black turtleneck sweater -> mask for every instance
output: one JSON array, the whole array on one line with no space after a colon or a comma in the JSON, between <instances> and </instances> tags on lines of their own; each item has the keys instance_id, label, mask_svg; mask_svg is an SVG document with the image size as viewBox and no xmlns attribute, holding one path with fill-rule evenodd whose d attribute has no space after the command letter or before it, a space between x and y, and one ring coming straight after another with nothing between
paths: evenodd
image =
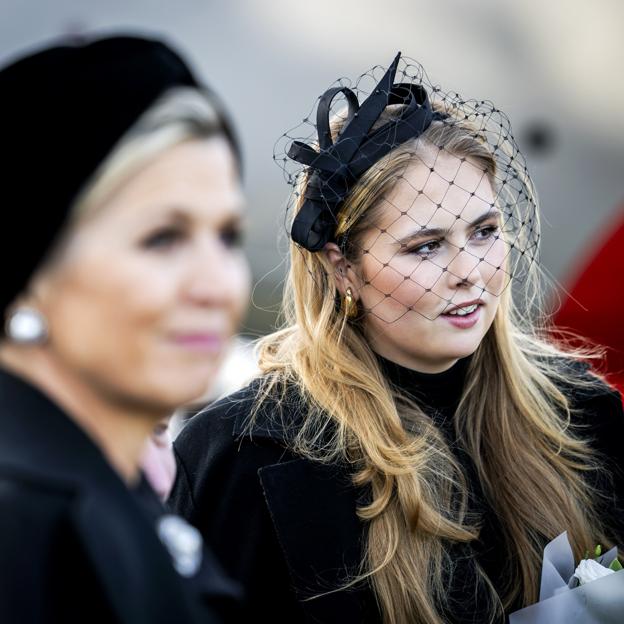
<instances>
[{"instance_id":1,"label":"black turtleneck sweater","mask_svg":"<svg viewBox=\"0 0 624 624\"><path fill-rule=\"evenodd\" d=\"M435 374L423 373L403 367L383 358L378 357L382 369L397 390L412 398L425 412L443 435L464 473L468 486L468 517L481 527L479 539L469 545L454 545L450 550L457 563L454 573L447 582L451 599L447 616L449 621L459 624L486 622L487 594L483 587L478 585L475 564L479 565L500 595L504 592L505 586L511 582L506 565L509 554L505 542L502 525L493 506L486 496L480 482L474 462L457 437L455 420L471 358L460 359L449 370ZM582 395L577 392L572 401L579 411L575 414L576 424L589 425L588 430L596 448L606 460L608 471L614 478L614 484L599 475L594 482L615 504L603 512L615 525L617 531L624 536L624 522L617 508L622 509L624 501L624 453L621 449L624 441L624 419L620 397L596 378L596 387ZM522 608L519 597L506 614ZM544 546L549 541L544 538Z\"/></svg>"},{"instance_id":2,"label":"black turtleneck sweater","mask_svg":"<svg viewBox=\"0 0 624 624\"><path fill-rule=\"evenodd\" d=\"M448 589L448 604L445 615L449 622L460 624L474 624L486 622L489 613L488 594L480 581L474 564L479 565L500 593L506 580L504 571L506 554L502 527L492 507L488 502L481 486L474 463L457 438L455 424L455 413L461 399L470 358L459 359L448 371L433 374L420 372L406 368L380 357L379 362L387 377L397 391L414 400L431 419L446 441L464 473L468 487L467 516L472 523L481 527L479 540L470 544L449 544L448 548L455 567L445 582Z\"/></svg>"},{"instance_id":3,"label":"black turtleneck sweater","mask_svg":"<svg viewBox=\"0 0 624 624\"><path fill-rule=\"evenodd\" d=\"M197 526L229 574L243 586L247 595L245 619L279 623L316 622L323 624L378 624L382 621L371 586L366 582L343 590L346 580L356 575L364 556L368 525L359 518L356 510L368 501L368 489L354 486L350 467L342 464L324 464L298 455L291 442L306 414L306 403L295 388L289 388L279 404L268 398L256 413L251 429L247 428L249 415L255 406L261 383L258 379L245 388L211 406L193 418L175 442L179 471L170 502L173 508ZM442 432L466 475L469 488L469 512L480 520L480 538L469 544L449 546L455 570L447 580L449 604L444 620L449 624L482 624L487 621L486 593L478 588L475 565L480 565L498 591L510 580L505 565L510 556L504 542L501 523L482 489L473 463L456 438L454 415L461 396L469 360L464 358L448 371L436 375L418 373L381 359L381 364L389 380L403 393L414 398ZM622 523L624 494L624 446L624 418L619 394L596 378L591 391L570 397L577 410L574 423L589 425L583 432L604 458L612 483L601 483L611 502L603 508L604 517Z\"/></svg>"}]
</instances>

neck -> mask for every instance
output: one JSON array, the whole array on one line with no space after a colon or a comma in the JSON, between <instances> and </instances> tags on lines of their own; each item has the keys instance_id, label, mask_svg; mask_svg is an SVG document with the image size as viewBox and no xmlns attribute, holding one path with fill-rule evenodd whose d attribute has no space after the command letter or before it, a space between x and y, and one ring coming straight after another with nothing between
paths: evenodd
<instances>
[{"instance_id":1,"label":"neck","mask_svg":"<svg viewBox=\"0 0 624 624\"><path fill-rule=\"evenodd\" d=\"M100 449L112 467L130 487L140 478L139 460L146 440L159 420L168 415L166 410L149 409L138 404L131 405L129 401L115 400L90 384L80 375L64 366L41 347L19 347L4 345L0 350L0 363L8 370L18 375L46 394L51 399L79 426L83 429Z\"/></svg>"},{"instance_id":2,"label":"neck","mask_svg":"<svg viewBox=\"0 0 624 624\"><path fill-rule=\"evenodd\" d=\"M382 371L391 384L403 394L412 398L435 420L435 411L442 413L446 416L453 415L463 396L467 374L471 359L470 357L460 359L450 368L444 371L435 373L424 372L408 368L377 355Z\"/></svg>"},{"instance_id":3,"label":"neck","mask_svg":"<svg viewBox=\"0 0 624 624\"><path fill-rule=\"evenodd\" d=\"M379 356L397 365L420 373L431 374L436 374L444 372L452 368L457 362L459 358L439 360L426 360L421 358L416 359L401 352L393 351L390 352L381 345L373 344L373 351Z\"/></svg>"}]
</instances>

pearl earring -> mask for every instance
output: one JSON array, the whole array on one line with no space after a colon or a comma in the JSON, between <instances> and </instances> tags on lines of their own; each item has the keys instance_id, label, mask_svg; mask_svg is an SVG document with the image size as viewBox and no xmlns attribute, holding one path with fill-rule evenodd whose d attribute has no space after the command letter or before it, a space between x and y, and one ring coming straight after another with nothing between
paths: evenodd
<instances>
[{"instance_id":1,"label":"pearl earring","mask_svg":"<svg viewBox=\"0 0 624 624\"><path fill-rule=\"evenodd\" d=\"M17 308L11 313L7 317L5 328L5 332L8 338L14 342L20 344L39 344L44 343L48 335L47 324L44 316L37 310L29 307L22 306Z\"/></svg>"}]
</instances>

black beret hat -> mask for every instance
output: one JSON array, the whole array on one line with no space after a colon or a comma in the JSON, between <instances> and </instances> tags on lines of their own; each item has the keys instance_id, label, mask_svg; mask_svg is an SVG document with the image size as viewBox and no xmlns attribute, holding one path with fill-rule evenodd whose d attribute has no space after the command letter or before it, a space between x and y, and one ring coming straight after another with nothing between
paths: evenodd
<instances>
[{"instance_id":1,"label":"black beret hat","mask_svg":"<svg viewBox=\"0 0 624 624\"><path fill-rule=\"evenodd\" d=\"M141 115L169 88L181 86L200 87L183 60L170 48L160 41L131 36L117 36L86 42L56 45L17 60L0 71L0 177L2 276L0 291L0 326L8 305L26 286L33 272L46 255L64 223L73 200L119 140Z\"/></svg>"}]
</instances>

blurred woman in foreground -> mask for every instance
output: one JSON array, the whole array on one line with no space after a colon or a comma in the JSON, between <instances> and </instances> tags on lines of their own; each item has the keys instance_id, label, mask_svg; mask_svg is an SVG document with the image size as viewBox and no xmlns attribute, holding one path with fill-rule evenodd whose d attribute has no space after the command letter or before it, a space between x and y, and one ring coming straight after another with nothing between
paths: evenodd
<instances>
[{"instance_id":1,"label":"blurred woman in foreground","mask_svg":"<svg viewBox=\"0 0 624 624\"><path fill-rule=\"evenodd\" d=\"M202 547L200 535L177 516L166 515L142 479L138 463L146 438L163 418L204 392L244 311L248 288L248 269L239 246L243 201L240 184L239 154L229 126L214 97L200 86L180 57L161 42L135 37L112 37L81 45L60 45L21 59L0 71L0 122L2 129L4 215L3 276L0 303L6 324L0 343L0 500L1 622L217 622L227 618L236 602L237 588L223 577Z\"/></svg>"}]
</instances>

